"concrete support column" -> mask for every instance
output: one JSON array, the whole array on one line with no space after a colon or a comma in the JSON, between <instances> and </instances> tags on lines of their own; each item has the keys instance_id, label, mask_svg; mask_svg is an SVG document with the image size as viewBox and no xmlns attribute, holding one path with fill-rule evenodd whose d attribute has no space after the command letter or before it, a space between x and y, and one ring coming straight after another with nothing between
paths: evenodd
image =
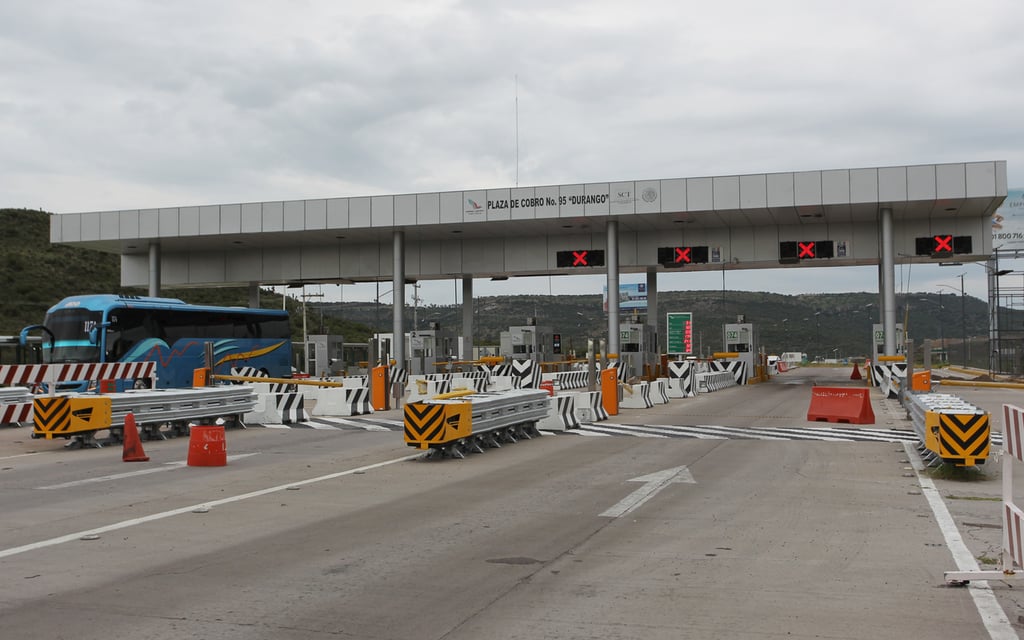
<instances>
[{"instance_id":1,"label":"concrete support column","mask_svg":"<svg viewBox=\"0 0 1024 640\"><path fill-rule=\"evenodd\" d=\"M260 308L260 291L258 282L249 282L248 288L249 308Z\"/></svg>"},{"instance_id":2,"label":"concrete support column","mask_svg":"<svg viewBox=\"0 0 1024 640\"><path fill-rule=\"evenodd\" d=\"M882 321L884 333L884 356L895 356L897 351L896 316L895 275L893 217L891 208L882 208L880 212L881 242L881 297L883 302Z\"/></svg>"},{"instance_id":3,"label":"concrete support column","mask_svg":"<svg viewBox=\"0 0 1024 640\"><path fill-rule=\"evenodd\" d=\"M159 243L153 243L149 244L149 272L148 295L152 297L159 297L161 288L161 252Z\"/></svg>"},{"instance_id":4,"label":"concrete support column","mask_svg":"<svg viewBox=\"0 0 1024 640\"><path fill-rule=\"evenodd\" d=\"M393 340L392 351L397 367L406 368L406 361L404 334L404 289L405 283L404 260L404 231L395 231L393 235L393 331Z\"/></svg>"},{"instance_id":5,"label":"concrete support column","mask_svg":"<svg viewBox=\"0 0 1024 640\"><path fill-rule=\"evenodd\" d=\"M607 282L608 318L608 329L607 352L604 357L608 354L618 354L620 346L619 335L619 277L618 254L618 222L614 220L609 220L606 225L606 260Z\"/></svg>"},{"instance_id":6,"label":"concrete support column","mask_svg":"<svg viewBox=\"0 0 1024 640\"><path fill-rule=\"evenodd\" d=\"M647 272L646 286L647 292L647 324L654 326L657 334L659 316L658 311L657 270L651 270ZM660 346L660 336L659 339L659 351L664 351Z\"/></svg>"},{"instance_id":7,"label":"concrete support column","mask_svg":"<svg viewBox=\"0 0 1024 640\"><path fill-rule=\"evenodd\" d=\"M463 303L462 312L462 332L463 338L462 351L460 355L462 360L472 360L474 343L473 332L474 328L473 307L473 279L471 275L463 275L462 286Z\"/></svg>"}]
</instances>

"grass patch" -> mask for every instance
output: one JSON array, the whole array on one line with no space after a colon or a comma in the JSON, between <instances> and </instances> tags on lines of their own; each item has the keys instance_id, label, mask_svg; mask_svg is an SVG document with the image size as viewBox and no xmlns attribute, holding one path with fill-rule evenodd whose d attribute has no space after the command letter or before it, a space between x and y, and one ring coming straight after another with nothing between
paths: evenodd
<instances>
[{"instance_id":1,"label":"grass patch","mask_svg":"<svg viewBox=\"0 0 1024 640\"><path fill-rule=\"evenodd\" d=\"M978 481L986 479L984 473L977 467L961 467L954 465L944 463L937 467L927 469L928 475L934 479L948 480L968 482Z\"/></svg>"},{"instance_id":2,"label":"grass patch","mask_svg":"<svg viewBox=\"0 0 1024 640\"><path fill-rule=\"evenodd\" d=\"M980 565L984 565L993 566L1000 564L999 558L994 558L985 554L983 554L979 556L978 555L977 560Z\"/></svg>"}]
</instances>

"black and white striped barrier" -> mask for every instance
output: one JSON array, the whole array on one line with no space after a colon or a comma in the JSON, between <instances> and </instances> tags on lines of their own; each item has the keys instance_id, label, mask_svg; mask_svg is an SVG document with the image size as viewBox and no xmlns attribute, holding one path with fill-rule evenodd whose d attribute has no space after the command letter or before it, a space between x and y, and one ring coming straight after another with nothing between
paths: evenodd
<instances>
[{"instance_id":1,"label":"black and white striped barrier","mask_svg":"<svg viewBox=\"0 0 1024 640\"><path fill-rule=\"evenodd\" d=\"M285 383L241 383L251 385L257 395L257 401L252 411L244 415L245 421L263 424L288 424L302 422L308 419L308 415L305 410L303 393L297 391L297 386ZM231 369L231 375L260 378L269 377L266 373L253 367L244 366Z\"/></svg>"},{"instance_id":2,"label":"black and white striped barrier","mask_svg":"<svg viewBox=\"0 0 1024 640\"><path fill-rule=\"evenodd\" d=\"M650 383L643 381L632 384L624 384L622 388L624 392L619 404L621 408L650 408L654 406L650 396Z\"/></svg>"},{"instance_id":3,"label":"black and white striped barrier","mask_svg":"<svg viewBox=\"0 0 1024 640\"><path fill-rule=\"evenodd\" d=\"M348 416L368 414L373 413L370 398L369 388L365 386L344 386L342 387L309 387L304 389L305 402L309 405L309 413L318 416Z\"/></svg>"},{"instance_id":4,"label":"black and white striped barrier","mask_svg":"<svg viewBox=\"0 0 1024 640\"><path fill-rule=\"evenodd\" d=\"M619 382L625 382L627 378L627 368L622 361L619 360L609 361L608 368L612 368L616 370L616 376Z\"/></svg>"},{"instance_id":5,"label":"black and white striped barrier","mask_svg":"<svg viewBox=\"0 0 1024 640\"><path fill-rule=\"evenodd\" d=\"M299 392L270 392L271 385L267 383L255 383L251 385L256 393L256 403L252 410L244 415L244 421L262 424L287 424L303 422L308 419L304 405L304 395Z\"/></svg>"},{"instance_id":6,"label":"black and white striped barrier","mask_svg":"<svg viewBox=\"0 0 1024 640\"><path fill-rule=\"evenodd\" d=\"M539 389L542 378L540 368L536 363L531 360L512 360L511 365L513 374L518 380L515 388L530 389Z\"/></svg>"},{"instance_id":7,"label":"black and white striped barrier","mask_svg":"<svg viewBox=\"0 0 1024 640\"><path fill-rule=\"evenodd\" d=\"M590 423L609 419L609 415L603 406L603 396L601 391L582 391L578 392L570 392L559 395L564 396L572 396L574 399L574 413L578 421Z\"/></svg>"},{"instance_id":8,"label":"black and white striped barrier","mask_svg":"<svg viewBox=\"0 0 1024 640\"><path fill-rule=\"evenodd\" d=\"M453 390L466 389L478 392L484 392L488 391L489 381L489 376L475 376L469 377L470 374L460 374L456 373L451 381Z\"/></svg>"},{"instance_id":9,"label":"black and white striped barrier","mask_svg":"<svg viewBox=\"0 0 1024 640\"><path fill-rule=\"evenodd\" d=\"M695 383L695 379L696 367L694 362L686 361L672 361L668 363L668 371L669 375L667 392L670 398L684 398L697 396L697 387Z\"/></svg>"},{"instance_id":10,"label":"black and white striped barrier","mask_svg":"<svg viewBox=\"0 0 1024 640\"><path fill-rule=\"evenodd\" d=\"M726 371L710 371L696 374L696 385L700 392L712 392L738 385L732 372Z\"/></svg>"},{"instance_id":11,"label":"black and white striped barrier","mask_svg":"<svg viewBox=\"0 0 1024 640\"><path fill-rule=\"evenodd\" d=\"M886 363L882 364L873 364L871 368L872 383L878 387L885 397L892 399L899 398L899 392L905 383L907 366L906 363Z\"/></svg>"},{"instance_id":12,"label":"black and white striped barrier","mask_svg":"<svg viewBox=\"0 0 1024 640\"><path fill-rule=\"evenodd\" d=\"M409 377L411 383L408 391L406 402L411 403L432 399L438 395L449 393L453 390L452 380L443 378L435 379L428 379L422 375L414 375Z\"/></svg>"},{"instance_id":13,"label":"black and white striped barrier","mask_svg":"<svg viewBox=\"0 0 1024 640\"><path fill-rule=\"evenodd\" d=\"M230 369L230 375L239 377L262 378L269 378L268 373L250 366L244 366ZM287 383L275 382L273 383L266 383L269 387L269 393L280 393L293 392L297 391L297 385ZM242 381L233 381L232 384L246 384Z\"/></svg>"},{"instance_id":14,"label":"black and white striped barrier","mask_svg":"<svg viewBox=\"0 0 1024 640\"><path fill-rule=\"evenodd\" d=\"M737 385L743 385L747 384L749 372L747 370L746 363L738 360L732 361L713 361L709 361L709 368L713 371L726 371L732 374Z\"/></svg>"},{"instance_id":15,"label":"black and white striped barrier","mask_svg":"<svg viewBox=\"0 0 1024 640\"><path fill-rule=\"evenodd\" d=\"M546 431L564 431L579 427L580 423L576 416L575 407L575 395L570 394L549 397L549 410L548 415L537 423L538 429Z\"/></svg>"},{"instance_id":16,"label":"black and white striped barrier","mask_svg":"<svg viewBox=\"0 0 1024 640\"><path fill-rule=\"evenodd\" d=\"M388 368L388 379L391 385L398 384L403 391L408 384L410 377L408 372L405 368L393 366Z\"/></svg>"},{"instance_id":17,"label":"black and white striped barrier","mask_svg":"<svg viewBox=\"0 0 1024 640\"><path fill-rule=\"evenodd\" d=\"M664 378L659 378L651 382L651 401L655 404L669 404L668 389L668 379Z\"/></svg>"},{"instance_id":18,"label":"black and white striped barrier","mask_svg":"<svg viewBox=\"0 0 1024 640\"><path fill-rule=\"evenodd\" d=\"M544 380L552 380L555 391L565 391L577 389L585 389L588 385L589 379L588 372L584 370L549 373L543 376Z\"/></svg>"}]
</instances>

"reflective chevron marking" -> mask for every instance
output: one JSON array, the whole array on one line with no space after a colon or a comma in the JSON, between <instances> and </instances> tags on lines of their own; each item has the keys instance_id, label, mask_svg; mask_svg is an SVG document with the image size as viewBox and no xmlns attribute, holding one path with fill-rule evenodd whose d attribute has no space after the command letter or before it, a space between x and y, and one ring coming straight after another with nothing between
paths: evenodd
<instances>
[{"instance_id":1,"label":"reflective chevron marking","mask_svg":"<svg viewBox=\"0 0 1024 640\"><path fill-rule=\"evenodd\" d=\"M972 465L979 459L984 460L988 457L990 439L988 414L939 414L939 454L944 460L949 459L961 461L965 464Z\"/></svg>"}]
</instances>

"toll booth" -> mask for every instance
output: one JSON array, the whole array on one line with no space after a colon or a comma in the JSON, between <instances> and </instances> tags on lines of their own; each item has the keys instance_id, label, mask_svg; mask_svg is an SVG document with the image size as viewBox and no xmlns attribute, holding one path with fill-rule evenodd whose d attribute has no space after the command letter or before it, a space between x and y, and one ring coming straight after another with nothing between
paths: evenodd
<instances>
[{"instance_id":1,"label":"toll booth","mask_svg":"<svg viewBox=\"0 0 1024 640\"><path fill-rule=\"evenodd\" d=\"M653 371L660 360L657 329L654 325L628 323L624 324L620 323L619 328L620 337L619 352L619 359L625 369L626 378L646 376L648 371Z\"/></svg>"},{"instance_id":2,"label":"toll booth","mask_svg":"<svg viewBox=\"0 0 1024 640\"><path fill-rule=\"evenodd\" d=\"M499 355L505 358L515 360L532 360L536 362L548 361L555 355L561 355L561 342L560 335L553 333L551 327L542 327L536 326L536 318L527 318L527 325L510 327L508 331L501 332L500 339Z\"/></svg>"},{"instance_id":3,"label":"toll booth","mask_svg":"<svg viewBox=\"0 0 1024 640\"><path fill-rule=\"evenodd\" d=\"M304 350L304 372L316 377L325 377L335 375L339 375L344 367L344 343L343 336L337 335L307 335Z\"/></svg>"},{"instance_id":4,"label":"toll booth","mask_svg":"<svg viewBox=\"0 0 1024 640\"><path fill-rule=\"evenodd\" d=\"M878 357L884 355L885 337L884 325L880 324L872 324L872 362L878 362ZM905 341L904 325L901 323L896 323L896 355L901 355L905 354Z\"/></svg>"},{"instance_id":5,"label":"toll booth","mask_svg":"<svg viewBox=\"0 0 1024 640\"><path fill-rule=\"evenodd\" d=\"M430 329L412 331L405 334L406 370L411 374L415 375L447 372L447 363L440 366L436 363L445 363L457 357L455 336L441 329L439 323L431 323ZM378 362L390 362L394 352L393 343L394 337L392 333L375 334L377 339Z\"/></svg>"},{"instance_id":6,"label":"toll booth","mask_svg":"<svg viewBox=\"0 0 1024 640\"><path fill-rule=\"evenodd\" d=\"M752 376L755 371L755 366L758 362L759 339L758 332L754 324L743 322L741 315L738 322L723 325L723 337L724 351L738 353L738 359L746 363L747 370Z\"/></svg>"}]
</instances>

